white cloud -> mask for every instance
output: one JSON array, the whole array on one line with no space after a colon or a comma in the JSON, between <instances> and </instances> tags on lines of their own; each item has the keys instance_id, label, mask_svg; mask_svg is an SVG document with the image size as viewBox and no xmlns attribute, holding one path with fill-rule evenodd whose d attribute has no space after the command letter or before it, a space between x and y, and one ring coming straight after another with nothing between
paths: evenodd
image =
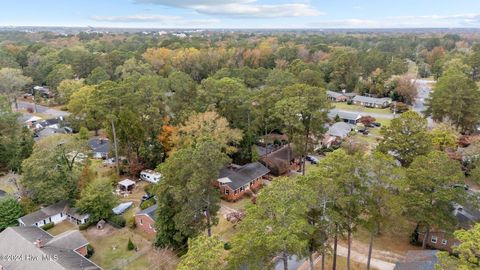
<instances>
[{"instance_id":1,"label":"white cloud","mask_svg":"<svg viewBox=\"0 0 480 270\"><path fill-rule=\"evenodd\" d=\"M307 26L312 27L339 28L410 28L433 27L480 27L480 13L478 14L464 14L442 15L407 16L390 17L374 19L356 19L356 18L337 20L320 21L311 23Z\"/></svg>"},{"instance_id":2,"label":"white cloud","mask_svg":"<svg viewBox=\"0 0 480 270\"><path fill-rule=\"evenodd\" d=\"M112 22L163 22L173 20L178 20L182 17L174 16L152 15L128 15L126 16L92 16L91 19L95 21Z\"/></svg>"},{"instance_id":3,"label":"white cloud","mask_svg":"<svg viewBox=\"0 0 480 270\"><path fill-rule=\"evenodd\" d=\"M221 21L217 19L186 19L182 17L178 16L151 15L138 14L137 15L117 16L92 16L91 19L95 21L103 22L118 23L160 23L164 25L171 26L193 26L219 24Z\"/></svg>"},{"instance_id":4,"label":"white cloud","mask_svg":"<svg viewBox=\"0 0 480 270\"><path fill-rule=\"evenodd\" d=\"M258 18L289 17L297 17L318 16L324 14L307 3L295 3L297 2L281 4L260 4L255 0L172 0L135 0L135 2L140 3L156 4L161 5L179 8L192 9L199 13L204 14L249 18L248 17Z\"/></svg>"}]
</instances>

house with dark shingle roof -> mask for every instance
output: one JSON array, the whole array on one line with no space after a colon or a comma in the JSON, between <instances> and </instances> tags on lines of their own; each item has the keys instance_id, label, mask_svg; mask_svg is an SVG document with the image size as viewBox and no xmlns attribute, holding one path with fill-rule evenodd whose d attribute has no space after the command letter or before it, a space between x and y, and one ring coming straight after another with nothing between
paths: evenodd
<instances>
[{"instance_id":1,"label":"house with dark shingle roof","mask_svg":"<svg viewBox=\"0 0 480 270\"><path fill-rule=\"evenodd\" d=\"M60 223L65 220L69 220L69 221L78 225L80 224L84 224L88 221L89 215L80 213L74 208L70 208L68 201L64 200L56 203L52 205L39 209L39 210L26 215L18 219L20 226L34 226L41 227L47 224L52 223L56 224Z\"/></svg>"},{"instance_id":2,"label":"house with dark shingle roof","mask_svg":"<svg viewBox=\"0 0 480 270\"><path fill-rule=\"evenodd\" d=\"M40 228L33 226L27 227L9 227L0 233L0 254L7 255L16 255L18 259L6 260L0 260L0 269L13 269L58 270L96 270L102 268L86 258L88 242L79 231L68 231L54 237Z\"/></svg>"},{"instance_id":3,"label":"house with dark shingle roof","mask_svg":"<svg viewBox=\"0 0 480 270\"><path fill-rule=\"evenodd\" d=\"M353 93L339 92L330 91L326 91L328 99L335 102L344 102L349 101L357 94Z\"/></svg>"},{"instance_id":4,"label":"house with dark shingle roof","mask_svg":"<svg viewBox=\"0 0 480 270\"><path fill-rule=\"evenodd\" d=\"M88 141L88 145L90 149L93 154L93 158L100 159L107 159L109 155L111 148L111 144L109 140L105 138L93 138Z\"/></svg>"},{"instance_id":5,"label":"house with dark shingle roof","mask_svg":"<svg viewBox=\"0 0 480 270\"><path fill-rule=\"evenodd\" d=\"M262 179L271 171L259 162L254 162L241 166L233 164L225 167L220 170L219 179L215 180L215 184L220 190L222 198L229 201L236 201L244 196L246 191L259 188L262 184Z\"/></svg>"},{"instance_id":6,"label":"house with dark shingle roof","mask_svg":"<svg viewBox=\"0 0 480 270\"><path fill-rule=\"evenodd\" d=\"M156 203L155 205L140 211L135 214L135 220L137 228L138 228L150 235L155 235L156 233L155 227L154 225L156 220L157 214L157 210L158 206Z\"/></svg>"},{"instance_id":7,"label":"house with dark shingle roof","mask_svg":"<svg viewBox=\"0 0 480 270\"><path fill-rule=\"evenodd\" d=\"M456 220L456 229L461 229L468 230L478 222L480 222L480 210L476 207L472 205L464 205L454 204L453 209L453 215ZM448 231L442 230L431 229L426 240L427 242L427 247L434 249L445 251L452 253L453 251L453 247L454 247L461 243L454 237L453 233ZM424 239L425 235L425 230L420 227L418 235L418 241L420 242Z\"/></svg>"}]
</instances>

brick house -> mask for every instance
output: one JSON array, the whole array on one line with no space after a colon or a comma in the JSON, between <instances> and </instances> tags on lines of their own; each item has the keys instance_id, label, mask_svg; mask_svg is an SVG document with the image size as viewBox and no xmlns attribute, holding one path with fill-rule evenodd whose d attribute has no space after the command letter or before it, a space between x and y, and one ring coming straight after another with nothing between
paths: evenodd
<instances>
[{"instance_id":1,"label":"brick house","mask_svg":"<svg viewBox=\"0 0 480 270\"><path fill-rule=\"evenodd\" d=\"M152 206L136 213L135 217L135 221L137 228L145 232L150 235L154 236L156 233L155 226L156 217L157 217L156 213L158 206L157 204L156 204Z\"/></svg>"},{"instance_id":2,"label":"brick house","mask_svg":"<svg viewBox=\"0 0 480 270\"><path fill-rule=\"evenodd\" d=\"M454 237L452 233L441 230L433 230L428 234L427 241L427 246L433 249L445 251L452 253L455 246L459 244L459 241ZM471 228L476 222L480 221L480 212L472 207L464 207L460 205L455 205L454 211L454 215L457 220L457 229L463 229L467 230ZM420 243L424 239L425 233L424 231L419 231L418 236L418 240Z\"/></svg>"},{"instance_id":3,"label":"brick house","mask_svg":"<svg viewBox=\"0 0 480 270\"><path fill-rule=\"evenodd\" d=\"M261 187L263 178L271 171L259 162L254 162L241 166L232 164L232 165L222 168L218 179L213 184L219 188L222 198L229 201L236 201L244 196L245 193L250 190L255 190Z\"/></svg>"},{"instance_id":4,"label":"brick house","mask_svg":"<svg viewBox=\"0 0 480 270\"><path fill-rule=\"evenodd\" d=\"M334 102L346 102L352 100L352 98L357 94L353 93L346 93L345 90L341 92L327 91L326 91L328 99Z\"/></svg>"},{"instance_id":5,"label":"brick house","mask_svg":"<svg viewBox=\"0 0 480 270\"><path fill-rule=\"evenodd\" d=\"M35 260L9 260L0 261L0 269L38 269L49 269L53 270L72 269L86 269L93 270L101 268L91 261L86 258L88 242L78 230L70 230L55 236L50 235L49 233L36 226L23 226L21 227L9 227L0 233L0 254L27 254L33 258L38 258Z\"/></svg>"}]
</instances>

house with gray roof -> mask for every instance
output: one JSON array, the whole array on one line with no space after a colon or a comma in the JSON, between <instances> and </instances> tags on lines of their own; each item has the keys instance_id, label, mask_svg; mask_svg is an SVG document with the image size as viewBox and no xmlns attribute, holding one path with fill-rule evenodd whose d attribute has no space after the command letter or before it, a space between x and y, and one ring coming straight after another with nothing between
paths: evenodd
<instances>
[{"instance_id":1,"label":"house with gray roof","mask_svg":"<svg viewBox=\"0 0 480 270\"><path fill-rule=\"evenodd\" d=\"M468 230L478 222L480 222L480 210L476 206L467 204L461 205L455 203L453 206L453 210L452 214L456 221L456 229L461 229ZM427 242L427 247L438 250L446 251L452 253L453 251L453 247L457 246L460 242L456 239L451 231L439 230L432 228L430 231L426 240ZM421 227L418 230L418 241L420 242L424 239L425 235L425 229Z\"/></svg>"},{"instance_id":2,"label":"house with gray roof","mask_svg":"<svg viewBox=\"0 0 480 270\"><path fill-rule=\"evenodd\" d=\"M385 108L389 106L392 102L393 101L389 98L378 98L356 95L352 100L353 104L360 105L365 107L378 108Z\"/></svg>"},{"instance_id":3,"label":"house with gray roof","mask_svg":"<svg viewBox=\"0 0 480 270\"><path fill-rule=\"evenodd\" d=\"M233 164L225 167L220 170L219 178L215 183L216 186L219 187L222 197L223 198L230 201L235 201L243 197L246 191L259 188L262 184L263 177L267 175L270 171L269 169L259 162L254 162L241 166Z\"/></svg>"},{"instance_id":4,"label":"house with gray roof","mask_svg":"<svg viewBox=\"0 0 480 270\"><path fill-rule=\"evenodd\" d=\"M110 151L111 151L111 145L110 141L106 138L93 138L88 141L88 145L90 149L93 154L93 158L100 159L108 159Z\"/></svg>"},{"instance_id":5,"label":"house with gray roof","mask_svg":"<svg viewBox=\"0 0 480 270\"><path fill-rule=\"evenodd\" d=\"M18 221L20 226L33 226L42 227L47 224L52 223L57 224L67 220L77 225L84 224L88 221L89 215L80 213L74 208L70 207L68 201L64 200L56 203L52 205L42 208L37 211L28 214L19 218Z\"/></svg>"},{"instance_id":6,"label":"house with gray roof","mask_svg":"<svg viewBox=\"0 0 480 270\"><path fill-rule=\"evenodd\" d=\"M340 110L336 109L333 109L329 111L327 115L329 119L334 120L340 120L347 123L354 125L356 125L360 119L361 119L362 115L358 113Z\"/></svg>"},{"instance_id":7,"label":"house with gray roof","mask_svg":"<svg viewBox=\"0 0 480 270\"><path fill-rule=\"evenodd\" d=\"M79 231L68 231L56 236L52 236L47 232L35 226L29 226L27 227L9 227L0 233L0 254L16 256L15 259L7 260L0 260L0 269L14 270L19 269L52 270L93 270L102 269L84 256L87 254L87 248L88 242Z\"/></svg>"},{"instance_id":8,"label":"house with gray roof","mask_svg":"<svg viewBox=\"0 0 480 270\"><path fill-rule=\"evenodd\" d=\"M353 126L350 124L343 122L338 122L336 123L335 123L329 127L327 132L326 133L327 135L339 138L339 139L343 139L348 136L349 133L353 130Z\"/></svg>"}]
</instances>

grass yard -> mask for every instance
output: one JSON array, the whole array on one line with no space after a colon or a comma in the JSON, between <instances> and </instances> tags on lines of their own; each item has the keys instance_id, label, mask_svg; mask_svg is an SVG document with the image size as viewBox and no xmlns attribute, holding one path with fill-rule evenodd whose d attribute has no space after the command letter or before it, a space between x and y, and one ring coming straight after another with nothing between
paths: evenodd
<instances>
[{"instance_id":1,"label":"grass yard","mask_svg":"<svg viewBox=\"0 0 480 270\"><path fill-rule=\"evenodd\" d=\"M404 222L401 224L402 222L395 224L395 228L384 232L380 235L374 238L374 243L373 248L377 250L382 250L392 252L401 255L403 255L409 250L421 249L421 247L414 246L409 243L411 233L412 233L415 227L414 225ZM370 236L369 232L362 228L360 228L354 235L354 241L358 241L362 243L368 247L369 239Z\"/></svg>"},{"instance_id":2,"label":"grass yard","mask_svg":"<svg viewBox=\"0 0 480 270\"><path fill-rule=\"evenodd\" d=\"M237 232L235 225L225 219L223 215L219 214L219 220L218 224L214 227L212 229L212 234L214 235L218 235L220 239L226 242L230 241L232 238Z\"/></svg>"},{"instance_id":3,"label":"grass yard","mask_svg":"<svg viewBox=\"0 0 480 270\"><path fill-rule=\"evenodd\" d=\"M376 122L380 123L382 127L385 126L389 126L392 120L393 119L381 118L376 118ZM381 128L375 128L379 130Z\"/></svg>"},{"instance_id":4,"label":"grass yard","mask_svg":"<svg viewBox=\"0 0 480 270\"><path fill-rule=\"evenodd\" d=\"M390 110L388 108L384 109L376 108L368 108L358 105L353 105L355 104L350 105L344 102L335 102L337 103L333 103L334 107L338 109L344 110L348 110L362 112L368 113L387 114L391 114Z\"/></svg>"},{"instance_id":5,"label":"grass yard","mask_svg":"<svg viewBox=\"0 0 480 270\"><path fill-rule=\"evenodd\" d=\"M148 269L151 265L155 265L157 269L164 269L166 270L175 269L178 259L175 253L165 250L155 250L151 242L135 232L135 231L128 228L116 229L107 224L103 230L97 230L94 226L82 232L93 247L95 252L91 259L93 261L105 269L129 269L133 270L140 269ZM138 251L131 251L127 250L128 239L131 239L134 244L138 247Z\"/></svg>"},{"instance_id":6,"label":"grass yard","mask_svg":"<svg viewBox=\"0 0 480 270\"><path fill-rule=\"evenodd\" d=\"M66 220L62 222L58 224L57 224L52 228L48 230L48 234L49 233L54 236L70 230L77 230L78 228L78 226Z\"/></svg>"},{"instance_id":7,"label":"grass yard","mask_svg":"<svg viewBox=\"0 0 480 270\"><path fill-rule=\"evenodd\" d=\"M347 269L347 260L346 258L341 256L337 256L337 269ZM366 269L366 265L358 262L351 261L350 266L351 266L350 270L362 270ZM326 256L325 263L325 269L332 269L333 260L333 256ZM320 270L321 268L321 261L319 261L315 266L315 270ZM372 267L371 270L375 270L377 269Z\"/></svg>"}]
</instances>

